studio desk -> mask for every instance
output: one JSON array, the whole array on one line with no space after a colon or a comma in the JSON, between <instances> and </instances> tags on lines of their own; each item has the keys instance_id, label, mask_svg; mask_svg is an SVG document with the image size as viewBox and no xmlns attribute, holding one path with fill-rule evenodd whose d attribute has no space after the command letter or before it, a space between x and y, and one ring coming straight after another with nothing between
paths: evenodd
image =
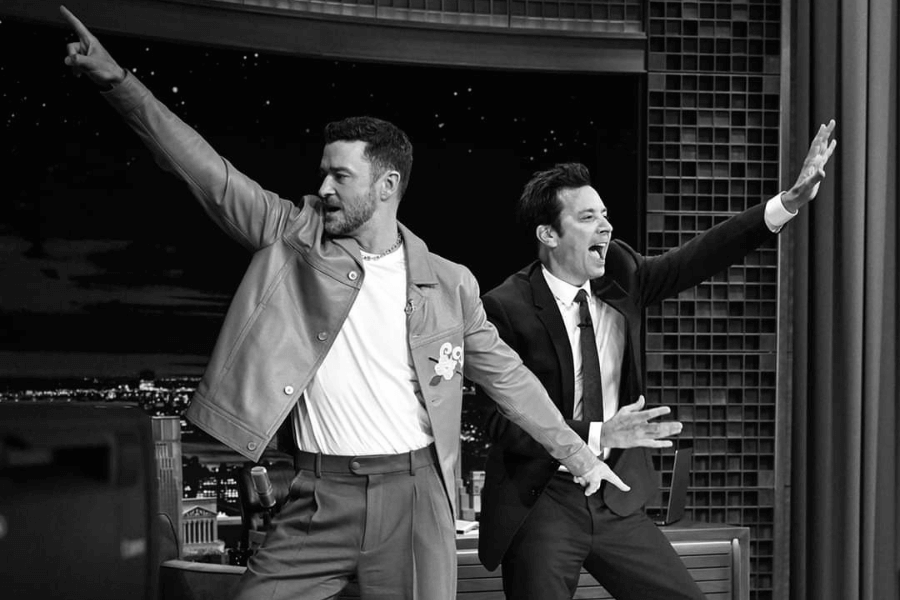
<instances>
[{"instance_id":1,"label":"studio desk","mask_svg":"<svg viewBox=\"0 0 900 600\"><path fill-rule=\"evenodd\" d=\"M745 527L705 524L678 524L661 528L709 600L749 600L749 529ZM160 600L199 600L228 598L228 592L243 572L243 567L213 565L175 560L162 562L160 573ZM457 538L458 570L458 600L503 600L502 583L499 569L489 573L480 563L477 556L477 535L470 535ZM575 599L602 599L613 598L590 575L583 571ZM340 598L348 600L360 598L352 586Z\"/></svg>"}]
</instances>

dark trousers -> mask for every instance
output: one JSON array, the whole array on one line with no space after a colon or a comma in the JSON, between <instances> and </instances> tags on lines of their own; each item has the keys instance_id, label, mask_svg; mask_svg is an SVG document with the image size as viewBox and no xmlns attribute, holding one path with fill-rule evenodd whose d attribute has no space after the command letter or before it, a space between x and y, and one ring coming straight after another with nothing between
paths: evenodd
<instances>
[{"instance_id":1,"label":"dark trousers","mask_svg":"<svg viewBox=\"0 0 900 600\"><path fill-rule=\"evenodd\" d=\"M239 583L235 598L242 600L323 600L336 597L352 578L357 581L362 600L455 600L457 579L455 528L450 506L434 461L410 466L408 460L404 470L378 473L373 461L366 458L324 457L307 468L302 467L291 484L289 499L273 521L273 526L261 546L248 562L248 568ZM340 463L354 465L350 469Z\"/></svg>"},{"instance_id":2,"label":"dark trousers","mask_svg":"<svg viewBox=\"0 0 900 600\"><path fill-rule=\"evenodd\" d=\"M623 518L606 509L599 493L586 497L581 486L573 482L570 476L555 475L516 535L505 555L502 564L504 590L508 600L569 600L575 595L582 566L618 600L701 600L705 597L664 535L642 511Z\"/></svg>"}]
</instances>

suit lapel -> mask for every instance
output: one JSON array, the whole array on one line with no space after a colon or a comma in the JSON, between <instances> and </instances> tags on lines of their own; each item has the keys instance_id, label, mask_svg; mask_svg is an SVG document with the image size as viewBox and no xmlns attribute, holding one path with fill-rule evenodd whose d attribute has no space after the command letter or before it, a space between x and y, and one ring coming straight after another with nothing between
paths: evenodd
<instances>
[{"instance_id":1,"label":"suit lapel","mask_svg":"<svg viewBox=\"0 0 900 600\"><path fill-rule=\"evenodd\" d=\"M542 273L540 263L536 263L530 275L530 281L537 317L543 324L551 338L561 371L562 391L562 405L560 409L565 419L572 419L574 407L574 366L571 347L566 329L556 301L551 292Z\"/></svg>"}]
</instances>

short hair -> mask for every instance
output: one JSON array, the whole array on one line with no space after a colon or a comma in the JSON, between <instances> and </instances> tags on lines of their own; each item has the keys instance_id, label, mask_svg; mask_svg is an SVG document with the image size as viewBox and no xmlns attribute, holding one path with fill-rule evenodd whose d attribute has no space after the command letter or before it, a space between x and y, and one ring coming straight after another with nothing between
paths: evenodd
<instances>
[{"instance_id":1,"label":"short hair","mask_svg":"<svg viewBox=\"0 0 900 600\"><path fill-rule=\"evenodd\" d=\"M411 173L413 158L413 147L407 135L395 125L387 121L367 116L356 116L328 123L324 128L325 145L338 141L361 141L366 143L364 156L373 167L373 179L390 169L398 170L401 178L398 198L402 198L408 185Z\"/></svg>"},{"instance_id":2,"label":"short hair","mask_svg":"<svg viewBox=\"0 0 900 600\"><path fill-rule=\"evenodd\" d=\"M586 166L580 163L558 163L553 168L543 171L536 172L525 186L519 200L517 211L518 220L532 234L538 226L550 224L558 233L560 230L560 215L562 208L558 195L562 189L573 189L591 185L590 174Z\"/></svg>"}]
</instances>

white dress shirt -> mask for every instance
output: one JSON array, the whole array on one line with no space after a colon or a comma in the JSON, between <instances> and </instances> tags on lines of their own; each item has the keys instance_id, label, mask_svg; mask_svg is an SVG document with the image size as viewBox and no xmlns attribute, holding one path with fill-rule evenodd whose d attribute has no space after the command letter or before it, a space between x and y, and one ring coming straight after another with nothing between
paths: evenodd
<instances>
[{"instance_id":1,"label":"white dress shirt","mask_svg":"<svg viewBox=\"0 0 900 600\"><path fill-rule=\"evenodd\" d=\"M621 380L621 366L624 355L626 339L626 322L624 316L613 308L592 295L589 282L577 287L554 276L546 267L542 266L542 273L554 297L563 320L571 348L574 368L574 409L572 415L564 415L581 421L583 413L583 377L580 328L580 309L575 297L579 290L585 289L588 296L588 305L592 320L600 365L603 401L603 421L607 420L613 416L618 408L619 387ZM591 422L590 427L588 445L598 456L608 456L608 450L600 447L601 422Z\"/></svg>"}]
</instances>

